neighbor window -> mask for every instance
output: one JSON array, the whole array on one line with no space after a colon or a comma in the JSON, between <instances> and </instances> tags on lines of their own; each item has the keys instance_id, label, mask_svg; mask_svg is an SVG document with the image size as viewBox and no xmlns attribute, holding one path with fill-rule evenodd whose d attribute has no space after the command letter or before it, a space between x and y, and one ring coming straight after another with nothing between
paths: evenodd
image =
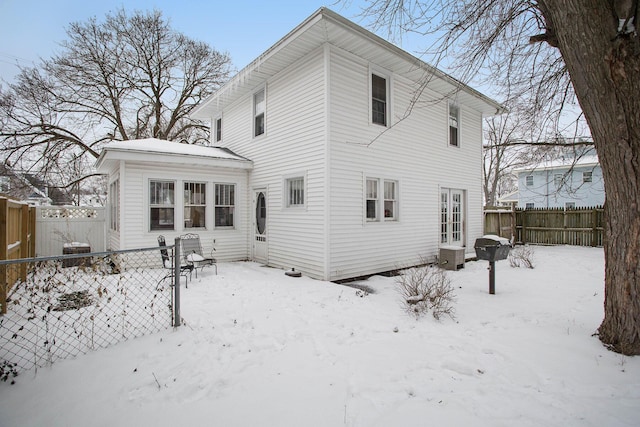
<instances>
[{"instance_id":1,"label":"neighbor window","mask_svg":"<svg viewBox=\"0 0 640 427\"><path fill-rule=\"evenodd\" d=\"M297 177L286 180L287 204L288 207L303 206L305 202L305 194L304 177Z\"/></svg>"},{"instance_id":2,"label":"neighbor window","mask_svg":"<svg viewBox=\"0 0 640 427\"><path fill-rule=\"evenodd\" d=\"M574 209L575 209L575 202L566 202L565 205L565 209L569 210Z\"/></svg>"},{"instance_id":3,"label":"neighbor window","mask_svg":"<svg viewBox=\"0 0 640 427\"><path fill-rule=\"evenodd\" d=\"M215 227L234 227L235 200L235 184L215 184Z\"/></svg>"},{"instance_id":4,"label":"neighbor window","mask_svg":"<svg viewBox=\"0 0 640 427\"><path fill-rule=\"evenodd\" d=\"M258 136L264 134L265 132L265 90L263 89L258 92L254 94L254 136Z\"/></svg>"},{"instance_id":5,"label":"neighbor window","mask_svg":"<svg viewBox=\"0 0 640 427\"><path fill-rule=\"evenodd\" d=\"M206 208L206 183L190 182L184 182L184 224L185 228L205 228Z\"/></svg>"},{"instance_id":6,"label":"neighbor window","mask_svg":"<svg viewBox=\"0 0 640 427\"><path fill-rule=\"evenodd\" d=\"M397 183L394 181L384 181L384 216L385 220L395 220L397 215Z\"/></svg>"},{"instance_id":7,"label":"neighbor window","mask_svg":"<svg viewBox=\"0 0 640 427\"><path fill-rule=\"evenodd\" d=\"M110 229L114 231L119 231L119 203L120 198L119 179L111 183L109 191L110 203Z\"/></svg>"},{"instance_id":8,"label":"neighbor window","mask_svg":"<svg viewBox=\"0 0 640 427\"><path fill-rule=\"evenodd\" d=\"M174 181L166 181L152 180L150 183L149 197L150 209L150 230L174 230L175 187Z\"/></svg>"},{"instance_id":9,"label":"neighbor window","mask_svg":"<svg viewBox=\"0 0 640 427\"><path fill-rule=\"evenodd\" d=\"M459 146L459 108L453 103L449 103L448 107L449 111L448 118L449 116L449 144L452 146Z\"/></svg>"},{"instance_id":10,"label":"neighbor window","mask_svg":"<svg viewBox=\"0 0 640 427\"><path fill-rule=\"evenodd\" d=\"M218 118L215 122L215 141L217 142L221 141L222 137L222 118Z\"/></svg>"},{"instance_id":11,"label":"neighbor window","mask_svg":"<svg viewBox=\"0 0 640 427\"><path fill-rule=\"evenodd\" d=\"M387 125L387 79L384 78L375 74L371 74L372 118L372 123L379 124L385 126Z\"/></svg>"},{"instance_id":12,"label":"neighbor window","mask_svg":"<svg viewBox=\"0 0 640 427\"><path fill-rule=\"evenodd\" d=\"M526 209L534 209L534 203L526 203L525 208Z\"/></svg>"},{"instance_id":13,"label":"neighbor window","mask_svg":"<svg viewBox=\"0 0 640 427\"><path fill-rule=\"evenodd\" d=\"M563 174L554 174L554 184L556 188L558 188L562 187L563 183Z\"/></svg>"},{"instance_id":14,"label":"neighbor window","mask_svg":"<svg viewBox=\"0 0 640 427\"><path fill-rule=\"evenodd\" d=\"M590 171L586 171L584 172L583 173L583 183L588 183L592 182L592 172Z\"/></svg>"},{"instance_id":15,"label":"neighbor window","mask_svg":"<svg viewBox=\"0 0 640 427\"><path fill-rule=\"evenodd\" d=\"M526 176L526 186L533 186L534 182L534 178L533 175L528 175L530 176Z\"/></svg>"}]
</instances>

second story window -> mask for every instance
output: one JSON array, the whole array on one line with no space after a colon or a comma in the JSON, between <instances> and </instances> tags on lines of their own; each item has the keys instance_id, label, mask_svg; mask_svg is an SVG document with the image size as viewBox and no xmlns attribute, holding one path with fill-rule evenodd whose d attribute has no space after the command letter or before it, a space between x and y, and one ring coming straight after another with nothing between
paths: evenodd
<instances>
[{"instance_id":1,"label":"second story window","mask_svg":"<svg viewBox=\"0 0 640 427\"><path fill-rule=\"evenodd\" d=\"M372 117L372 123L379 124L385 126L387 125L387 79L374 74L371 75Z\"/></svg>"},{"instance_id":2,"label":"second story window","mask_svg":"<svg viewBox=\"0 0 640 427\"><path fill-rule=\"evenodd\" d=\"M263 89L254 94L254 136L258 136L265 133L265 90Z\"/></svg>"},{"instance_id":3,"label":"second story window","mask_svg":"<svg viewBox=\"0 0 640 427\"><path fill-rule=\"evenodd\" d=\"M590 171L586 171L584 172L583 173L583 183L588 183L592 182L592 172Z\"/></svg>"},{"instance_id":4,"label":"second story window","mask_svg":"<svg viewBox=\"0 0 640 427\"><path fill-rule=\"evenodd\" d=\"M216 142L220 142L222 138L222 118L218 118L215 122L215 140Z\"/></svg>"},{"instance_id":5,"label":"second story window","mask_svg":"<svg viewBox=\"0 0 640 427\"><path fill-rule=\"evenodd\" d=\"M526 186L533 186L534 182L534 178L533 175L529 175L525 177L526 182Z\"/></svg>"},{"instance_id":6,"label":"second story window","mask_svg":"<svg viewBox=\"0 0 640 427\"><path fill-rule=\"evenodd\" d=\"M459 109L454 103L449 103L448 110L449 108L449 145L454 146L459 146Z\"/></svg>"}]
</instances>

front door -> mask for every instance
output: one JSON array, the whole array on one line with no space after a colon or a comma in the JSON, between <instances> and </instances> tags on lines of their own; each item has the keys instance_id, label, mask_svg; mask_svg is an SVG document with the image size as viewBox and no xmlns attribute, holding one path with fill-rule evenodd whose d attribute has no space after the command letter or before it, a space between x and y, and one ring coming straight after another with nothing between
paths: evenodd
<instances>
[{"instance_id":1,"label":"front door","mask_svg":"<svg viewBox=\"0 0 640 427\"><path fill-rule=\"evenodd\" d=\"M465 246L464 229L464 191L456 189L446 189L442 188L440 194L440 246L448 245Z\"/></svg>"},{"instance_id":2,"label":"front door","mask_svg":"<svg viewBox=\"0 0 640 427\"><path fill-rule=\"evenodd\" d=\"M266 189L257 189L254 194L254 217L253 256L254 261L263 263L267 263L268 259L267 223L267 208Z\"/></svg>"}]
</instances>

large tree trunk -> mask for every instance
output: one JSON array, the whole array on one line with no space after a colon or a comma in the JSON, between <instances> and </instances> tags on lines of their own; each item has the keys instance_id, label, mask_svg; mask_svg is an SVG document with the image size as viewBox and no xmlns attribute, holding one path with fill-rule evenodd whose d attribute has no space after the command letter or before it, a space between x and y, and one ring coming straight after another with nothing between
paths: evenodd
<instances>
[{"instance_id":1,"label":"large tree trunk","mask_svg":"<svg viewBox=\"0 0 640 427\"><path fill-rule=\"evenodd\" d=\"M615 351L629 355L640 355L640 56L640 41L637 35L617 35L618 20L614 10L615 0L542 0L539 5L548 26L550 36L554 38L566 64L578 99L589 124L604 175L606 196L605 213L606 217L605 240L605 317L598 330L601 341Z\"/></svg>"}]
</instances>

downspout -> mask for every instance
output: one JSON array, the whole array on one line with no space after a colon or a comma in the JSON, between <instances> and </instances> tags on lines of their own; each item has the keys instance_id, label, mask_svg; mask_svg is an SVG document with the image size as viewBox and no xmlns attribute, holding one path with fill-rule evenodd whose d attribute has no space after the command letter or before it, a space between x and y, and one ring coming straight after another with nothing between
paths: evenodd
<instances>
[{"instance_id":1,"label":"downspout","mask_svg":"<svg viewBox=\"0 0 640 427\"><path fill-rule=\"evenodd\" d=\"M331 280L331 211L331 190L331 130L330 91L331 87L330 70L330 62L331 52L330 45L325 42L324 47L324 65L325 87L324 91L325 95L324 115L325 125L325 150L324 167L325 171L324 176L324 220L325 224L324 237L324 280Z\"/></svg>"}]
</instances>

